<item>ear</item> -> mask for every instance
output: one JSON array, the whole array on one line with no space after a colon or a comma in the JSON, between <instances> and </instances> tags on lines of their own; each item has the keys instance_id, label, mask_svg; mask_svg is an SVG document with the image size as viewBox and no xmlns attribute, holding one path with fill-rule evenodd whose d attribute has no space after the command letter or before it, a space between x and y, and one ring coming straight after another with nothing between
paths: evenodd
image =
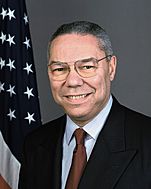
<instances>
[{"instance_id":1,"label":"ear","mask_svg":"<svg viewBox=\"0 0 151 189\"><path fill-rule=\"evenodd\" d=\"M109 73L110 81L113 81L115 76L117 63L117 59L116 56L112 56L110 61L109 64Z\"/></svg>"}]
</instances>

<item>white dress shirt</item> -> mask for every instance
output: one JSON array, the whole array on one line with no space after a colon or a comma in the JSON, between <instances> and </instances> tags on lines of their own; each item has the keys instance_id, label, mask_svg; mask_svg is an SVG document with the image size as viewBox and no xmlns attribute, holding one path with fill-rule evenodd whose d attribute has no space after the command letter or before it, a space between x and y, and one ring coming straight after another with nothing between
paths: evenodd
<instances>
[{"instance_id":1,"label":"white dress shirt","mask_svg":"<svg viewBox=\"0 0 151 189\"><path fill-rule=\"evenodd\" d=\"M66 188L65 187L65 186L67 178L72 161L73 151L75 147L76 143L75 141L75 137L72 137L74 132L80 126L76 125L67 115L67 120L66 127L63 140L63 150L62 169L62 185L61 183L62 189ZM90 122L83 127L84 130L86 131L87 135L85 139L85 144L87 156L87 160L88 160L90 156L96 141L99 134L102 129L108 115L110 111L112 104L112 102L113 100L111 95L108 102L102 111Z\"/></svg>"}]
</instances>

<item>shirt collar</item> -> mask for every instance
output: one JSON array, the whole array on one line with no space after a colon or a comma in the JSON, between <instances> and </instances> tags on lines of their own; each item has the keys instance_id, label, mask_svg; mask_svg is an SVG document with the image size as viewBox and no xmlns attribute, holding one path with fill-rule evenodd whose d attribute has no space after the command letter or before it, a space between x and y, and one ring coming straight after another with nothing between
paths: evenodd
<instances>
[{"instance_id":1,"label":"shirt collar","mask_svg":"<svg viewBox=\"0 0 151 189\"><path fill-rule=\"evenodd\" d=\"M103 109L96 117L83 127L84 130L88 133L88 137L86 138L94 138L92 139L96 140L99 134L102 129L108 115L110 111L112 105L113 99L111 95L110 96L110 97L106 105ZM65 136L67 144L69 144L71 140L73 134L76 129L80 127L74 123L68 115L67 116L67 120L65 132Z\"/></svg>"},{"instance_id":2,"label":"shirt collar","mask_svg":"<svg viewBox=\"0 0 151 189\"><path fill-rule=\"evenodd\" d=\"M111 95L106 105L100 113L99 113L92 121L85 125L83 129L87 132L89 136L95 140L96 140L99 134L103 127L109 113L112 105L113 100Z\"/></svg>"}]
</instances>

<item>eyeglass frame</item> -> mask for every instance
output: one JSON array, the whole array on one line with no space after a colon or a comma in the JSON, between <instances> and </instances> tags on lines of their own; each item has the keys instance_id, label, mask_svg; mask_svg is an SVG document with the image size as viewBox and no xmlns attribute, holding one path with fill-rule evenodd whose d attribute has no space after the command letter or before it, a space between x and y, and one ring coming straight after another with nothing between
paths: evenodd
<instances>
[{"instance_id":1,"label":"eyeglass frame","mask_svg":"<svg viewBox=\"0 0 151 189\"><path fill-rule=\"evenodd\" d=\"M79 73L79 69L77 69L77 65L76 67L77 62L83 62L81 61L85 62L84 61L92 59L98 66L98 63L103 60L108 58L109 56L110 58L114 55L106 55L106 56L100 59L95 59L97 58L91 57L86 59L78 60L74 62L73 63L74 68L75 70L78 74L80 76L83 78L89 78L95 76L95 75L90 76L86 77L87 76L83 76ZM48 67L56 63L64 64L68 66L68 72L65 77L64 79L54 79L52 80L61 81L66 80L67 77L70 72L71 69L70 68L69 63L71 62L63 62L57 61L53 61L49 63L48 63L47 67L48 65ZM49 69L51 72L53 76L53 74L51 68ZM96 70L98 67L97 65Z\"/></svg>"}]
</instances>

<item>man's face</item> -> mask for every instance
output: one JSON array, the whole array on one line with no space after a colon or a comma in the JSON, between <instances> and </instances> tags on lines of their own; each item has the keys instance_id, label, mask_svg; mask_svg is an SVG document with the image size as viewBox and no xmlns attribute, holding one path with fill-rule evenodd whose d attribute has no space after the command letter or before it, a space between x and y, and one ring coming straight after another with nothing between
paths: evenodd
<instances>
[{"instance_id":1,"label":"man's face","mask_svg":"<svg viewBox=\"0 0 151 189\"><path fill-rule=\"evenodd\" d=\"M109 63L104 59L98 63L98 67L96 71L96 75L92 77L86 78L81 77L76 71L75 69L71 69L66 79L62 81L57 81L52 79L49 70L48 71L49 78L53 96L55 100L59 105L63 107L64 111L68 114L73 121L80 126L83 126L91 120L103 109L107 102L109 98L110 92L110 83L114 78L116 67L116 57L113 55ZM98 59L105 57L104 51L100 50L97 39L91 35L86 35L84 36L76 34L66 34L60 36L53 40L50 50L50 61L69 62L69 65L73 65L75 61L85 59L92 57Z\"/></svg>"}]
</instances>

